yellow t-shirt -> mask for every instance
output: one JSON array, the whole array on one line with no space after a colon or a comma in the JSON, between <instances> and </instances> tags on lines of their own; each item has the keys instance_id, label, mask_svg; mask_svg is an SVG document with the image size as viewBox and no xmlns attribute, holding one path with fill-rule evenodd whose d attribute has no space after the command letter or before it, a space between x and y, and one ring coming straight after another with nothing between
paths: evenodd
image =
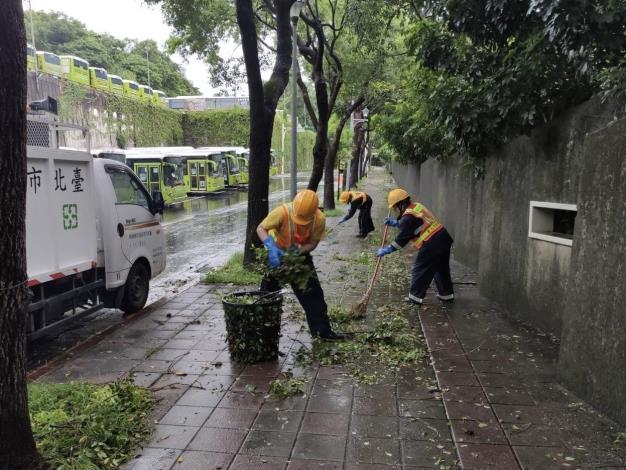
<instances>
[{"instance_id":1,"label":"yellow t-shirt","mask_svg":"<svg viewBox=\"0 0 626 470\"><path fill-rule=\"evenodd\" d=\"M276 231L281 229L283 223L288 223L288 221L284 220L284 210L282 204L271 211L261 223L261 227L270 233L275 238ZM318 210L318 214L317 216L318 222L315 226L310 238L310 242L316 242L324 239L325 235L325 216L322 212ZM308 227L293 223L297 233L306 233Z\"/></svg>"}]
</instances>

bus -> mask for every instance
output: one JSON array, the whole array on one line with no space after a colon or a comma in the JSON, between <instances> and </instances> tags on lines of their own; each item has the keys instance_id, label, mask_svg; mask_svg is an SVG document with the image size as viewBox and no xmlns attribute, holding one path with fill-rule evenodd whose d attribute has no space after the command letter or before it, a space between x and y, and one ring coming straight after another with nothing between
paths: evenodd
<instances>
[{"instance_id":1,"label":"bus","mask_svg":"<svg viewBox=\"0 0 626 470\"><path fill-rule=\"evenodd\" d=\"M150 193L154 191L161 191L164 201L168 207L184 202L187 198L187 192L184 180L183 157L175 155L168 155L161 151L143 151L135 152L135 149L126 150L126 164L134 171L145 186L149 189Z\"/></svg>"},{"instance_id":2,"label":"bus","mask_svg":"<svg viewBox=\"0 0 626 470\"><path fill-rule=\"evenodd\" d=\"M60 58L61 64L63 68L63 75L67 80L89 86L90 84L89 64L85 59L70 55L61 55Z\"/></svg>"},{"instance_id":3,"label":"bus","mask_svg":"<svg viewBox=\"0 0 626 470\"><path fill-rule=\"evenodd\" d=\"M123 79L123 92L124 96L134 99L140 100L140 91L139 84L135 81Z\"/></svg>"},{"instance_id":4,"label":"bus","mask_svg":"<svg viewBox=\"0 0 626 470\"><path fill-rule=\"evenodd\" d=\"M36 69L36 50L29 44L27 44L27 70L31 71L35 71Z\"/></svg>"},{"instance_id":5,"label":"bus","mask_svg":"<svg viewBox=\"0 0 626 470\"><path fill-rule=\"evenodd\" d=\"M188 195L205 195L223 191L225 187L222 167L218 162L211 158L213 156L221 156L220 152L216 152L208 150L189 149L183 150L179 149L167 152L167 155L173 156L175 155L183 158L183 175L184 181Z\"/></svg>"},{"instance_id":6,"label":"bus","mask_svg":"<svg viewBox=\"0 0 626 470\"><path fill-rule=\"evenodd\" d=\"M152 94L153 102L153 103L160 106L167 107L167 102L166 95L163 91L159 90L153 90L153 96Z\"/></svg>"},{"instance_id":7,"label":"bus","mask_svg":"<svg viewBox=\"0 0 626 470\"><path fill-rule=\"evenodd\" d=\"M112 74L108 74L108 76L110 84L110 90L113 94L122 95L124 94L124 87L123 80L120 76Z\"/></svg>"},{"instance_id":8,"label":"bus","mask_svg":"<svg viewBox=\"0 0 626 470\"><path fill-rule=\"evenodd\" d=\"M108 73L104 68L94 67L89 67L89 78L91 87L100 90L107 91L111 91L111 86Z\"/></svg>"},{"instance_id":9,"label":"bus","mask_svg":"<svg viewBox=\"0 0 626 470\"><path fill-rule=\"evenodd\" d=\"M100 149L91 149L91 153L94 158L104 158L114 160L118 162L126 164L126 150L121 149L117 148L102 148Z\"/></svg>"},{"instance_id":10,"label":"bus","mask_svg":"<svg viewBox=\"0 0 626 470\"><path fill-rule=\"evenodd\" d=\"M222 166L225 186L233 188L240 186L239 177L240 170L235 151L236 147L199 147L198 150L207 150L211 152L210 158L214 161Z\"/></svg>"},{"instance_id":11,"label":"bus","mask_svg":"<svg viewBox=\"0 0 626 470\"><path fill-rule=\"evenodd\" d=\"M152 103L153 101L153 92L152 88L146 85L140 84L139 87L139 99L143 102L148 103Z\"/></svg>"},{"instance_id":12,"label":"bus","mask_svg":"<svg viewBox=\"0 0 626 470\"><path fill-rule=\"evenodd\" d=\"M39 72L48 74L59 77L63 77L63 68L60 57L57 55L49 52L41 51L36 51L37 64Z\"/></svg>"}]
</instances>

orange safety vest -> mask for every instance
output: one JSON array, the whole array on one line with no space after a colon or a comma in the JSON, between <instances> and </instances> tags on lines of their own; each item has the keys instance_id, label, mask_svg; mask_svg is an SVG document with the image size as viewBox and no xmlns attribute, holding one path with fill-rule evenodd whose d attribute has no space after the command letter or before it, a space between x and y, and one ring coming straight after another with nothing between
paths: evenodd
<instances>
[{"instance_id":1,"label":"orange safety vest","mask_svg":"<svg viewBox=\"0 0 626 470\"><path fill-rule=\"evenodd\" d=\"M350 191L351 197L352 197L351 202L352 202L362 197L363 201L362 199L363 204L365 202L367 198L367 194L364 192L354 191Z\"/></svg>"},{"instance_id":2,"label":"orange safety vest","mask_svg":"<svg viewBox=\"0 0 626 470\"><path fill-rule=\"evenodd\" d=\"M412 241L416 249L418 249L427 241L437 233L444 229L444 227L425 206L419 203L412 203L409 207L402 215L410 215L423 220L423 224L419 229L419 233Z\"/></svg>"},{"instance_id":3,"label":"orange safety vest","mask_svg":"<svg viewBox=\"0 0 626 470\"><path fill-rule=\"evenodd\" d=\"M302 245L310 242L311 236L314 232L315 227L320 223L321 211L317 209L313 222L307 226L303 226L295 224L292 218L292 202L282 206L284 212L282 222L279 229L273 229L271 234L275 239L277 246L282 249L288 249L296 245Z\"/></svg>"}]
</instances>

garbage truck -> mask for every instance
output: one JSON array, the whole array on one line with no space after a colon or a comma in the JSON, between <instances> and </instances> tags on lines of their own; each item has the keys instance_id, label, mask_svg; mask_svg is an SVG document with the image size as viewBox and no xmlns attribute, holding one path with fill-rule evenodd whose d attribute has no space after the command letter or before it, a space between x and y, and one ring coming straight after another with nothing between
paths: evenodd
<instances>
[{"instance_id":1,"label":"garbage truck","mask_svg":"<svg viewBox=\"0 0 626 470\"><path fill-rule=\"evenodd\" d=\"M117 308L129 313L142 309L147 302L150 279L162 272L166 265L165 238L160 219L164 205L161 192L150 193L128 166L115 160L100 158L94 159L89 151L59 148L58 141L62 130L86 131L29 115L27 138L27 172L26 249L28 280L31 296L28 312L28 335L31 340L52 332L63 323L94 312L103 307Z\"/></svg>"}]
</instances>

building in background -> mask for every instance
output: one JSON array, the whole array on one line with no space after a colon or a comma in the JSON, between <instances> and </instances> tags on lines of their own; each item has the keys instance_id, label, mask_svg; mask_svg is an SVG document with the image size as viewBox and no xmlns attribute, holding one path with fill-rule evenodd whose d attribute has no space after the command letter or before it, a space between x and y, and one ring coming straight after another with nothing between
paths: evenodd
<instances>
[{"instance_id":1,"label":"building in background","mask_svg":"<svg viewBox=\"0 0 626 470\"><path fill-rule=\"evenodd\" d=\"M167 98L168 104L170 109L190 111L201 111L209 109L221 109L237 107L249 109L249 97L236 97L222 96L216 97L194 96L179 96L177 97L171 97Z\"/></svg>"}]
</instances>

